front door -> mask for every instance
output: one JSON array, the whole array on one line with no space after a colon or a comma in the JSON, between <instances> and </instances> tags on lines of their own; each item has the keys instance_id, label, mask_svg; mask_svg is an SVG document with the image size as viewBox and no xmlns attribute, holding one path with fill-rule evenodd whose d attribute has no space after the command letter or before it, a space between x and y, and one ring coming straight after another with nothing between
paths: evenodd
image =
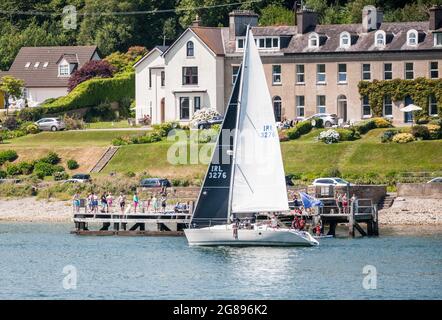
<instances>
[{"instance_id":1,"label":"front door","mask_svg":"<svg viewBox=\"0 0 442 320\"><path fill-rule=\"evenodd\" d=\"M345 123L347 120L347 101L346 96L342 95L338 97L338 117L342 119Z\"/></svg>"}]
</instances>

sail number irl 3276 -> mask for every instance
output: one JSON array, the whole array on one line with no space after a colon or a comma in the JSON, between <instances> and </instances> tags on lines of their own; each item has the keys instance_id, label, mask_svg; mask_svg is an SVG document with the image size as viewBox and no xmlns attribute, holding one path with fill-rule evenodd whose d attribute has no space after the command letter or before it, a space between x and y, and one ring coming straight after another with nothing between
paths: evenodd
<instances>
[{"instance_id":1,"label":"sail number irl 3276","mask_svg":"<svg viewBox=\"0 0 442 320\"><path fill-rule=\"evenodd\" d=\"M275 137L275 131L272 125L264 125L262 131L258 133L261 138L266 138Z\"/></svg>"},{"instance_id":2,"label":"sail number irl 3276","mask_svg":"<svg viewBox=\"0 0 442 320\"><path fill-rule=\"evenodd\" d=\"M208 178L211 179L226 179L227 177L227 173L224 171L222 169L220 165L212 165L208 174Z\"/></svg>"}]
</instances>

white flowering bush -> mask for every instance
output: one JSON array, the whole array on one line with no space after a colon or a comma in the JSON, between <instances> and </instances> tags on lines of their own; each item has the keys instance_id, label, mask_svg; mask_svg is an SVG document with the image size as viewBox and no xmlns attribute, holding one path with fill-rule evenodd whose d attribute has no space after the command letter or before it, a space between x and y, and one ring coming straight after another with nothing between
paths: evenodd
<instances>
[{"instance_id":1,"label":"white flowering bush","mask_svg":"<svg viewBox=\"0 0 442 320\"><path fill-rule=\"evenodd\" d=\"M203 108L199 110L198 110L194 113L190 122L190 126L194 127L196 126L198 122L211 120L217 117L221 116L215 109L211 108Z\"/></svg>"},{"instance_id":2,"label":"white flowering bush","mask_svg":"<svg viewBox=\"0 0 442 320\"><path fill-rule=\"evenodd\" d=\"M322 141L327 144L330 144L339 142L340 137L339 133L335 130L331 129L325 131L322 131L320 134L318 138Z\"/></svg>"}]
</instances>

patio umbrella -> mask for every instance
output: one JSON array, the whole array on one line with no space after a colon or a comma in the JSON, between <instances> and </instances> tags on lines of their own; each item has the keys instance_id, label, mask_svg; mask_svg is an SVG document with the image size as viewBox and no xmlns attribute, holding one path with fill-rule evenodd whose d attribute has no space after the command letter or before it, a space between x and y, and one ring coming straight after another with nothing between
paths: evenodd
<instances>
[{"instance_id":1,"label":"patio umbrella","mask_svg":"<svg viewBox=\"0 0 442 320\"><path fill-rule=\"evenodd\" d=\"M422 108L413 104L411 104L405 107L400 108L400 111L405 112L411 112L418 111L422 110ZM414 116L413 114L413 119L411 119L414 120ZM412 125L413 125L413 121L412 121Z\"/></svg>"}]
</instances>

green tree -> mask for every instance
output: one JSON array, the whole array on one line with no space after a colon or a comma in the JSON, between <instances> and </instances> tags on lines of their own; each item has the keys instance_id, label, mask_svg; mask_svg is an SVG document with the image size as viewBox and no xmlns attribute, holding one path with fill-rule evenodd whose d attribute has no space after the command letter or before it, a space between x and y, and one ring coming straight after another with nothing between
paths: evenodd
<instances>
[{"instance_id":1,"label":"green tree","mask_svg":"<svg viewBox=\"0 0 442 320\"><path fill-rule=\"evenodd\" d=\"M294 15L293 11L279 5L270 5L262 9L261 14L259 20L259 25L265 26L272 25L292 25L294 21Z\"/></svg>"},{"instance_id":2,"label":"green tree","mask_svg":"<svg viewBox=\"0 0 442 320\"><path fill-rule=\"evenodd\" d=\"M17 79L11 76L5 76L1 78L0 90L2 91L9 97L11 97L15 99L19 99L22 95L24 85L24 81L19 79Z\"/></svg>"}]
</instances>

